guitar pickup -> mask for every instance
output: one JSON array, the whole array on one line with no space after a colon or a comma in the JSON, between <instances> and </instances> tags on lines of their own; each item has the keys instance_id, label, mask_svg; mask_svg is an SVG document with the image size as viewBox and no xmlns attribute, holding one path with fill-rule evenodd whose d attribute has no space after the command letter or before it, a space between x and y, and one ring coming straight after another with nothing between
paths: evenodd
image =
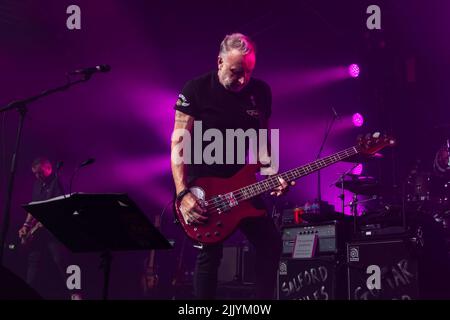
<instances>
[{"instance_id":1,"label":"guitar pickup","mask_svg":"<svg viewBox=\"0 0 450 320\"><path fill-rule=\"evenodd\" d=\"M220 199L222 203L218 211L220 213L227 211L231 208L238 205L238 202L235 197L233 193L234 192L231 192L224 195L220 195L218 196Z\"/></svg>"},{"instance_id":2,"label":"guitar pickup","mask_svg":"<svg viewBox=\"0 0 450 320\"><path fill-rule=\"evenodd\" d=\"M226 200L227 200L228 204L230 208L238 205L238 202L235 197L233 193L231 192L229 193L224 195Z\"/></svg>"}]
</instances>

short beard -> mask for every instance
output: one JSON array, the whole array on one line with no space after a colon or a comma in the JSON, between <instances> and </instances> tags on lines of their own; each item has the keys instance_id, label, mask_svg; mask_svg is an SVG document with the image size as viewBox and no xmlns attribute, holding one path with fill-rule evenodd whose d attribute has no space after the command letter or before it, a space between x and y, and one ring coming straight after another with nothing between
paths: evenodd
<instances>
[{"instance_id":1,"label":"short beard","mask_svg":"<svg viewBox=\"0 0 450 320\"><path fill-rule=\"evenodd\" d=\"M242 90L243 88L243 86L234 86L233 87L232 82L230 82L225 81L221 84L228 90L234 92L238 92Z\"/></svg>"}]
</instances>

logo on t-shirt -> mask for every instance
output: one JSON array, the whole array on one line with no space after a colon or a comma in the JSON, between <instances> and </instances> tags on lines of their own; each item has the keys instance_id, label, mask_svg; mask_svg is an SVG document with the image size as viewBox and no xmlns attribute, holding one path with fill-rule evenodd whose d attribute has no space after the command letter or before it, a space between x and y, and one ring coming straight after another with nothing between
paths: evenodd
<instances>
[{"instance_id":1,"label":"logo on t-shirt","mask_svg":"<svg viewBox=\"0 0 450 320\"><path fill-rule=\"evenodd\" d=\"M254 109L250 109L246 110L247 114L254 118L258 118L259 116L259 112L256 106L256 103L255 98L252 94L250 97L251 105L253 106L249 107Z\"/></svg>"},{"instance_id":2,"label":"logo on t-shirt","mask_svg":"<svg viewBox=\"0 0 450 320\"><path fill-rule=\"evenodd\" d=\"M190 101L189 103L186 98L183 94L179 94L176 104L177 106L181 106L186 107L190 105Z\"/></svg>"},{"instance_id":3,"label":"logo on t-shirt","mask_svg":"<svg viewBox=\"0 0 450 320\"><path fill-rule=\"evenodd\" d=\"M247 114L251 116L251 117L258 118L259 116L259 111L257 110L246 110Z\"/></svg>"}]
</instances>

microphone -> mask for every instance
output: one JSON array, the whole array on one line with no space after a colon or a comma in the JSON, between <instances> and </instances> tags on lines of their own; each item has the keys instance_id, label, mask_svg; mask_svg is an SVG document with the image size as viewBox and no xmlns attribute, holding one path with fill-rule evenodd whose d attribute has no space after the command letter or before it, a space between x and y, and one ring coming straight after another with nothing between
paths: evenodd
<instances>
[{"instance_id":1,"label":"microphone","mask_svg":"<svg viewBox=\"0 0 450 320\"><path fill-rule=\"evenodd\" d=\"M86 160L79 165L79 168L81 168L91 164L95 162L95 158L90 158Z\"/></svg>"},{"instance_id":2,"label":"microphone","mask_svg":"<svg viewBox=\"0 0 450 320\"><path fill-rule=\"evenodd\" d=\"M100 72L108 72L112 69L111 68L110 66L105 64L106 65L100 65L92 67L81 69L75 70L68 73L70 75L80 75L78 74L89 76L95 73Z\"/></svg>"},{"instance_id":3,"label":"microphone","mask_svg":"<svg viewBox=\"0 0 450 320\"><path fill-rule=\"evenodd\" d=\"M69 193L69 195L71 195L72 187L74 179L78 171L82 168L91 164L95 162L95 158L90 158L84 161L77 167L72 175L70 182Z\"/></svg>"},{"instance_id":4,"label":"microphone","mask_svg":"<svg viewBox=\"0 0 450 320\"><path fill-rule=\"evenodd\" d=\"M57 179L57 183L59 187L62 194L63 194L64 198L66 198L65 190L59 178L59 172L61 168L64 164L64 162L62 161L58 161L56 164L56 169L55 174Z\"/></svg>"}]
</instances>

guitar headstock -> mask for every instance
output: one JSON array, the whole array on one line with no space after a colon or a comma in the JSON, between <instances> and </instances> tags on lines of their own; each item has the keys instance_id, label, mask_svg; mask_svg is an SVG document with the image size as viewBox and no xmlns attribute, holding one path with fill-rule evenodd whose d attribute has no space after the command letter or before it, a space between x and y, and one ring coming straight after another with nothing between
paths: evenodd
<instances>
[{"instance_id":1,"label":"guitar headstock","mask_svg":"<svg viewBox=\"0 0 450 320\"><path fill-rule=\"evenodd\" d=\"M391 147L395 145L395 139L385 134L382 134L378 132L374 132L376 133L370 134L363 136L358 137L358 145L362 154L368 155L372 155L386 147Z\"/></svg>"}]
</instances>

